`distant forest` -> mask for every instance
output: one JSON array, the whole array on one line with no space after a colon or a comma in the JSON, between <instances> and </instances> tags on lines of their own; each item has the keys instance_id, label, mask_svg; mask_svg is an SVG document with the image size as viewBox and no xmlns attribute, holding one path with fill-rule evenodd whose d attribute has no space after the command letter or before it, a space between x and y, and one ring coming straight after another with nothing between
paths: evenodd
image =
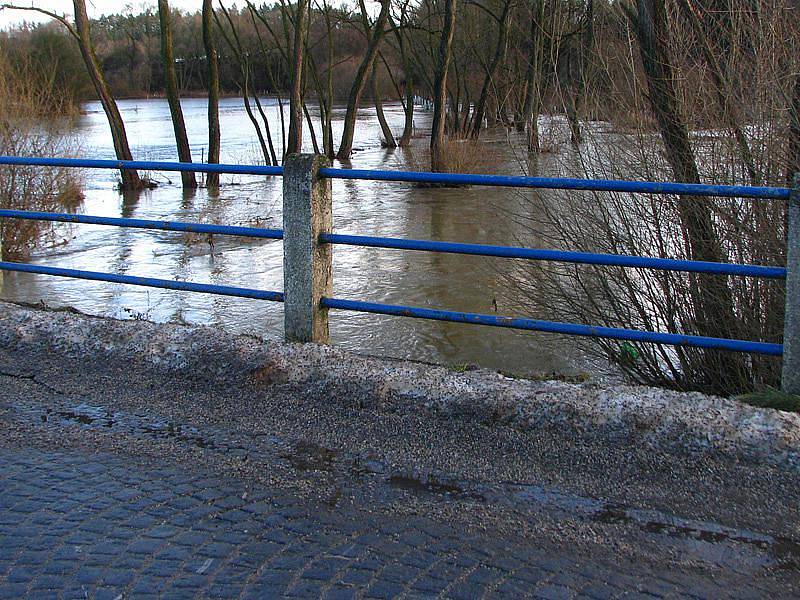
<instances>
[{"instance_id":1,"label":"distant forest","mask_svg":"<svg viewBox=\"0 0 800 600\"><path fill-rule=\"evenodd\" d=\"M323 0L308 3L303 96L347 101L372 41L378 45L376 58L370 60L377 83L365 85L364 95L397 99L416 95L434 99L449 10L453 14L446 86L448 129L470 134L485 125L521 123L538 111L565 114L576 128L580 118L607 120L622 126L639 126L643 109L641 93L648 83L641 57L641 9L663 13L657 26L665 33L654 50L668 58L681 83L678 92L684 118L691 127L717 127L762 117L766 102L769 109L783 115L791 106L800 49L797 0L738 0L730 5L714 0L658 0L651 2L624 0L385 0L332 5ZM219 87L222 94L286 94L291 90L296 5L283 0L274 4L225 1L211 2L219 59ZM164 96L166 88L159 9L155 7L90 20L91 40L106 80L115 98ZM54 89L66 105L97 97L82 61L80 49L62 24L56 21L0 32L0 51L13 63ZM202 10L191 12L170 9L172 48L180 95L206 95L209 73L203 42ZM769 91L753 93L752 85L772 87Z\"/></svg>"},{"instance_id":2,"label":"distant forest","mask_svg":"<svg viewBox=\"0 0 800 600\"><path fill-rule=\"evenodd\" d=\"M158 11L150 8L136 14L128 12L91 20L92 40L105 76L116 98L161 96L165 93L165 71L160 53L161 31ZM54 21L46 24L27 24L0 34L0 44L14 63L27 63L49 80L75 102L97 98L88 76L78 46L60 23ZM251 89L268 94L289 88L291 80L285 62L276 49L265 51L255 31L250 10L246 8L217 10L219 24L229 35L234 30L248 56ZM183 94L204 94L209 87L202 32L202 16L200 10L192 13L174 10L172 14L173 44L180 89ZM225 42L225 37L220 36L220 87L225 94L240 94L240 67L238 58ZM350 54L355 62L366 48L366 41L357 29L340 27L335 28L337 63ZM259 13L280 27L280 11L277 6L269 8L261 6ZM332 9L339 24L353 18L349 11ZM347 85L342 83L340 92L346 97ZM346 64L340 63L341 70L346 71Z\"/></svg>"}]
</instances>

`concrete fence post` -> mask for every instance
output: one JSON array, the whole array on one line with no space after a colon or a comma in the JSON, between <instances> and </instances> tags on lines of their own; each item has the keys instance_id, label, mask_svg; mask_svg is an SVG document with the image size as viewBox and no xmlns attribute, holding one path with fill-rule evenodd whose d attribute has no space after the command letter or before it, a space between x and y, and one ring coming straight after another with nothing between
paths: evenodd
<instances>
[{"instance_id":1,"label":"concrete fence post","mask_svg":"<svg viewBox=\"0 0 800 600\"><path fill-rule=\"evenodd\" d=\"M784 348L782 371L782 390L786 393L800 395L800 173L795 173L793 181L788 206L787 257L787 271L785 305Z\"/></svg>"},{"instance_id":2,"label":"concrete fence post","mask_svg":"<svg viewBox=\"0 0 800 600\"><path fill-rule=\"evenodd\" d=\"M321 306L321 297L332 295L332 251L330 245L318 242L320 233L330 233L332 229L332 196L330 179L319 177L319 169L330 165L327 158L321 155L293 154L287 156L284 162L283 191L284 263L284 309L285 337L286 341L301 342L329 343L328 310Z\"/></svg>"}]
</instances>

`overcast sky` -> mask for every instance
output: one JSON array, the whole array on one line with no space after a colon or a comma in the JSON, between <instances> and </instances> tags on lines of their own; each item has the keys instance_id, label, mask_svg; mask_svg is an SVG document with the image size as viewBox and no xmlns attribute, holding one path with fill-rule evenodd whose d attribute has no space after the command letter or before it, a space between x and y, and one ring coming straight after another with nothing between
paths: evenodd
<instances>
[{"instance_id":1,"label":"overcast sky","mask_svg":"<svg viewBox=\"0 0 800 600\"><path fill-rule=\"evenodd\" d=\"M158 0L87 0L87 8L90 17L96 17L117 12L124 12L127 7L134 12L139 12L142 7L148 6L155 7ZM4 0L9 3L21 6L34 6L62 14L72 15L73 6L72 0ZM10 25L24 21L47 21L47 17L36 13L25 11L12 11L7 9L0 11L0 28L6 28ZM200 9L202 5L202 0L170 0L170 6L177 9L194 10Z\"/></svg>"}]
</instances>

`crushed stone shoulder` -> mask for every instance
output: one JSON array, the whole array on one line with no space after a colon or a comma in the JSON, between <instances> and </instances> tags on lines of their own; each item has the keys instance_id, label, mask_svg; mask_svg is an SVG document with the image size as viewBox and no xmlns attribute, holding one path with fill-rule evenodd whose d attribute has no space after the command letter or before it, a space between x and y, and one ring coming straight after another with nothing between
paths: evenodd
<instances>
[{"instance_id":1,"label":"crushed stone shoulder","mask_svg":"<svg viewBox=\"0 0 800 600\"><path fill-rule=\"evenodd\" d=\"M200 382L209 381L260 386L286 385L365 406L414 408L471 418L484 423L500 423L524 430L543 428L587 432L615 439L635 438L656 449L712 452L727 456L796 469L800 466L800 415L745 405L737 401L698 393L685 393L641 386L577 384L567 382L514 379L486 370L458 373L442 367L365 357L330 346L290 344L233 334L207 326L164 324L93 317L70 311L50 311L0 302L0 345L7 348L87 360L144 367L156 374L174 375Z\"/></svg>"}]
</instances>

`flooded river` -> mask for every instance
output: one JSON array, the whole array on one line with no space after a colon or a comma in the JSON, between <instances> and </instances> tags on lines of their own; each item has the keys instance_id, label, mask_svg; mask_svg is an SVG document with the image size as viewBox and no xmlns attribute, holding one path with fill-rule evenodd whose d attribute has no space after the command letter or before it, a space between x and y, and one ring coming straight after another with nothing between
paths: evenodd
<instances>
[{"instance_id":1,"label":"flooded river","mask_svg":"<svg viewBox=\"0 0 800 600\"><path fill-rule=\"evenodd\" d=\"M274 290L282 290L282 247L280 242L215 236L210 244L206 236L84 225L58 226L58 244L38 250L29 260L35 264ZM334 180L334 231L345 233L492 244L543 246L543 242L515 216L536 211L536 192L485 188L422 188L400 183ZM521 375L574 374L590 369L571 338L503 329L335 311L331 315L331 331L334 344L360 353L435 362L455 366L476 365ZM518 316L535 316L523 307L531 301L504 284L504 275L519 267L516 261L418 252L336 246L334 254L334 296L342 298ZM210 325L272 339L282 337L282 304L268 302L8 272L1 293L5 299L72 307L91 314ZM115 189L117 173L110 171L86 172L84 214L273 227L281 227L281 178L225 176L218 197L202 189L189 193L182 191L178 174L153 173L158 189L124 196ZM427 130L431 114L419 110L414 121L419 134L410 149L386 150L381 147L379 126L371 108L363 110L358 121L352 161L345 166L402 170L427 170ZM175 160L176 155L167 103L162 100L131 100L119 102L136 160ZM257 139L239 98L221 101L222 162L252 163L261 157ZM107 123L98 103L89 103L76 127L81 157L114 158ZM520 157L507 142L505 131L487 135L487 151L477 158L476 167L485 172L521 174ZM205 156L207 139L205 100L188 98L183 104L193 155L198 162ZM398 135L403 125L400 105L386 105L388 119ZM267 99L275 139L280 140L277 106ZM557 171L545 154L539 170L543 175ZM334 139L339 137L343 112L335 113Z\"/></svg>"}]
</instances>

